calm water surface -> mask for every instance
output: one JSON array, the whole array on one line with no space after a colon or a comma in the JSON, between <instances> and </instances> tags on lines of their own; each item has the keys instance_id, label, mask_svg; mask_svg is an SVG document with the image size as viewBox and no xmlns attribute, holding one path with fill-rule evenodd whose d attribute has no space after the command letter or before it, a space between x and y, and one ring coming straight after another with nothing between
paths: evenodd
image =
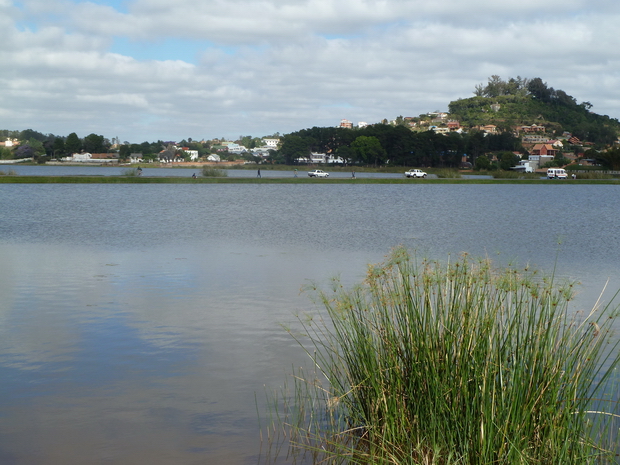
<instances>
[{"instance_id":1,"label":"calm water surface","mask_svg":"<svg viewBox=\"0 0 620 465\"><path fill-rule=\"evenodd\" d=\"M134 169L128 166L79 166L73 165L69 166L63 165L24 165L14 164L0 165L0 171L13 172L18 175L41 176L121 176ZM202 170L194 168L170 168L160 167L154 168L144 167L142 173L144 177L190 177L194 174L200 176ZM258 165L253 168L241 169L223 169L229 178L252 178L257 177ZM404 178L404 167L402 172L396 173L355 172L357 179L370 178L386 178L391 179ZM273 170L261 168L261 178L294 177L294 169L280 170ZM331 178L351 178L351 171L340 172L332 171L329 166L324 169L329 172ZM308 167L299 167L297 177L307 177ZM489 179L493 177L486 175L466 175L462 178ZM429 174L428 178L436 178L436 175Z\"/></svg>"},{"instance_id":2,"label":"calm water surface","mask_svg":"<svg viewBox=\"0 0 620 465\"><path fill-rule=\"evenodd\" d=\"M528 263L550 271L556 263L558 275L583 282L576 309L591 305L609 277L611 290L620 288L619 191L616 186L544 185L174 185L0 185L0 464L256 464L260 448L257 413L264 405L265 392L282 385L292 366L305 364L305 357L279 324L294 324L296 313L315 311L311 300L298 290L311 279L321 282L338 273L347 284L362 279L367 263L380 261L390 248L401 243L433 259L464 251L477 255L489 255L501 262Z\"/></svg>"}]
</instances>

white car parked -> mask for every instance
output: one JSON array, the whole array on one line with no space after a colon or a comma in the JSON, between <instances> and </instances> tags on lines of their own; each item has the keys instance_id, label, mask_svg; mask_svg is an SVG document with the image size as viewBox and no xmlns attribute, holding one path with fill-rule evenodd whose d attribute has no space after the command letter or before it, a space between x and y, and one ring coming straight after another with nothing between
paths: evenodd
<instances>
[{"instance_id":1,"label":"white car parked","mask_svg":"<svg viewBox=\"0 0 620 465\"><path fill-rule=\"evenodd\" d=\"M317 169L315 170L309 171L308 174L309 177L318 177L325 178L329 177L329 173L322 171L324 170Z\"/></svg>"},{"instance_id":2,"label":"white car parked","mask_svg":"<svg viewBox=\"0 0 620 465\"><path fill-rule=\"evenodd\" d=\"M419 169L412 169L404 173L407 178L426 178L427 174L427 173Z\"/></svg>"}]
</instances>

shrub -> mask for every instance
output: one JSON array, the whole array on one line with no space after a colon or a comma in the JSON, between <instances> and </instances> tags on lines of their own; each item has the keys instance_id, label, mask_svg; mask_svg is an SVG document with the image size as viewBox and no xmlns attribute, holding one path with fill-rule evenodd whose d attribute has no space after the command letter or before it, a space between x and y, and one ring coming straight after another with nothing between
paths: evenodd
<instances>
[{"instance_id":1,"label":"shrub","mask_svg":"<svg viewBox=\"0 0 620 465\"><path fill-rule=\"evenodd\" d=\"M572 283L557 285L552 276L544 276L528 269L495 268L489 260L474 260L466 255L453 262L444 263L415 259L404 248L396 248L383 264L369 267L365 282L348 291L335 279L331 291L315 291L328 316L325 322L300 318L306 336L295 336L314 362L315 372L302 371L295 374L294 391L279 414L279 423L289 438L293 454L311 453L314 463L413 464L576 464L613 462L613 449L603 432L609 432L612 404L598 402L618 362L618 338L610 339L610 331L616 315L610 305L582 314L568 311L575 290Z\"/></svg>"},{"instance_id":2,"label":"shrub","mask_svg":"<svg viewBox=\"0 0 620 465\"><path fill-rule=\"evenodd\" d=\"M512 171L506 171L500 170L489 173L493 178L500 179L539 179L542 175L538 173L528 173L511 170Z\"/></svg>"},{"instance_id":3,"label":"shrub","mask_svg":"<svg viewBox=\"0 0 620 465\"><path fill-rule=\"evenodd\" d=\"M226 171L221 169L215 168L213 168L205 166L202 170L202 176L207 177L227 177L228 175Z\"/></svg>"},{"instance_id":4,"label":"shrub","mask_svg":"<svg viewBox=\"0 0 620 465\"><path fill-rule=\"evenodd\" d=\"M438 170L433 170L433 173L437 175L438 178L461 178L462 176L459 170L455 169L436 169Z\"/></svg>"}]
</instances>

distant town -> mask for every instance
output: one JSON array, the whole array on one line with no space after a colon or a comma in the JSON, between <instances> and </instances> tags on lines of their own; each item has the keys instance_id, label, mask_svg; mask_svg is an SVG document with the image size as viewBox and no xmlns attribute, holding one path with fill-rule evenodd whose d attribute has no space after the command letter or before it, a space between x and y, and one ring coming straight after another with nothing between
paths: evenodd
<instances>
[{"instance_id":1,"label":"distant town","mask_svg":"<svg viewBox=\"0 0 620 465\"><path fill-rule=\"evenodd\" d=\"M342 119L331 127L313 127L282 135L278 133L262 137L242 136L235 140L222 139L143 142L139 144L121 141L116 137L111 139L93 133L81 139L75 132L65 137L41 133L31 129L20 131L0 130L0 162L5 164L29 162L36 163L122 164L229 163L286 164L382 166L398 166L487 170L509 170L531 172L551 167L581 166L620 171L620 123L615 119L593 113L588 102L579 103L564 92L549 87L538 78L532 80L519 78L506 81L492 75L487 85L477 86L473 97L450 102L448 112L433 111L414 117L398 117L372 124Z\"/></svg>"}]
</instances>

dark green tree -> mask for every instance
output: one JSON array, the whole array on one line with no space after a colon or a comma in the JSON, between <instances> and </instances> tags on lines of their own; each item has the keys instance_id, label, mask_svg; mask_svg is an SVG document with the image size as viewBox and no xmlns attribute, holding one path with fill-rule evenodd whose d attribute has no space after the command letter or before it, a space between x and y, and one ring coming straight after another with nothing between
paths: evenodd
<instances>
[{"instance_id":1,"label":"dark green tree","mask_svg":"<svg viewBox=\"0 0 620 465\"><path fill-rule=\"evenodd\" d=\"M129 159L132 152L132 147L133 146L124 144L120 146L119 151L119 160L124 161L128 160Z\"/></svg>"},{"instance_id":2,"label":"dark green tree","mask_svg":"<svg viewBox=\"0 0 620 465\"><path fill-rule=\"evenodd\" d=\"M491 165L491 163L489 159L486 155L481 155L476 158L474 166L476 170L486 170L490 169Z\"/></svg>"},{"instance_id":3,"label":"dark green tree","mask_svg":"<svg viewBox=\"0 0 620 465\"><path fill-rule=\"evenodd\" d=\"M284 159L285 164L293 164L299 158L309 158L311 150L310 148L313 142L312 138L305 138L295 134L289 134L282 137L281 142L281 146L277 153Z\"/></svg>"},{"instance_id":4,"label":"dark green tree","mask_svg":"<svg viewBox=\"0 0 620 465\"><path fill-rule=\"evenodd\" d=\"M65 142L65 146L66 154L70 155L74 153L79 153L82 149L82 142L75 132L68 135Z\"/></svg>"},{"instance_id":5,"label":"dark green tree","mask_svg":"<svg viewBox=\"0 0 620 465\"><path fill-rule=\"evenodd\" d=\"M56 137L53 142L52 145L52 154L51 154L53 158L60 157L62 157L66 152L65 141L64 139L60 137Z\"/></svg>"},{"instance_id":6,"label":"dark green tree","mask_svg":"<svg viewBox=\"0 0 620 465\"><path fill-rule=\"evenodd\" d=\"M598 154L597 158L601 163L602 165L611 170L615 170L616 171L620 170L620 148L616 147L600 153Z\"/></svg>"},{"instance_id":7,"label":"dark green tree","mask_svg":"<svg viewBox=\"0 0 620 465\"><path fill-rule=\"evenodd\" d=\"M83 143L83 147L86 152L93 153L102 153L107 151L108 147L106 147L105 140L104 136L92 133L85 137Z\"/></svg>"},{"instance_id":8,"label":"dark green tree","mask_svg":"<svg viewBox=\"0 0 620 465\"><path fill-rule=\"evenodd\" d=\"M385 162L386 152L382 146L378 138L366 136L359 136L352 142L351 147L355 155L357 161L363 164L374 164L375 167L382 164Z\"/></svg>"},{"instance_id":9,"label":"dark green tree","mask_svg":"<svg viewBox=\"0 0 620 465\"><path fill-rule=\"evenodd\" d=\"M528 85L528 90L534 98L543 102L549 102L553 93L553 89L547 87L547 84L543 82L541 78L539 77L531 79Z\"/></svg>"},{"instance_id":10,"label":"dark green tree","mask_svg":"<svg viewBox=\"0 0 620 465\"><path fill-rule=\"evenodd\" d=\"M497 154L498 162L498 167L502 170L508 171L513 167L517 165L520 159L520 157L512 152L504 151Z\"/></svg>"}]
</instances>

